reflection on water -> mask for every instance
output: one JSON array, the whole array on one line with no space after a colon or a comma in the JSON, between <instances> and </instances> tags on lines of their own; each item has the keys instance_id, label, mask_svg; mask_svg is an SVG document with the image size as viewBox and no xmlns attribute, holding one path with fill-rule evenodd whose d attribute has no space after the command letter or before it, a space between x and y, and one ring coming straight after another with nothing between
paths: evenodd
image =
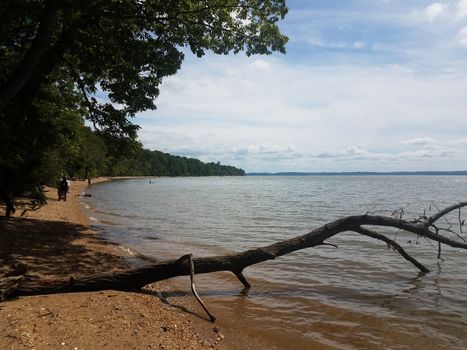
<instances>
[{"instance_id":1,"label":"reflection on water","mask_svg":"<svg viewBox=\"0 0 467 350\"><path fill-rule=\"evenodd\" d=\"M218 273L198 278L198 289L214 313L221 316L221 326L262 338L274 348L287 349L337 348L342 349L404 348L431 349L464 349L467 345L467 282L466 251L444 248L445 261L437 261L437 246L406 233L388 230L387 234L433 271L423 276L411 265L382 243L354 233L345 233L330 239L338 248L323 246L301 251L248 268L245 273L254 287L247 294L241 293L242 286L235 277L227 273ZM213 178L160 178L151 185L145 180L133 180L108 183L91 188L92 197L86 201L92 208L91 215L99 220L98 226L111 239L158 259L176 258L190 252L197 256L218 255L264 245L307 232L339 217L375 211L390 211L402 207L406 216L421 215L434 198L440 207L461 201L467 192L467 178L442 176L363 176L359 177L271 177ZM167 297L189 290L186 279L174 279Z\"/></svg>"}]
</instances>

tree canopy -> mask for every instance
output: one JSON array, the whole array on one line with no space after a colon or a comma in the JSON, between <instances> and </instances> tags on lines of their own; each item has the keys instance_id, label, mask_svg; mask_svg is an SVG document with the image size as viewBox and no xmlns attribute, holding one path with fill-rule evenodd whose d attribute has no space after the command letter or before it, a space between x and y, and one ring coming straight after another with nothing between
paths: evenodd
<instances>
[{"instance_id":1,"label":"tree canopy","mask_svg":"<svg viewBox=\"0 0 467 350\"><path fill-rule=\"evenodd\" d=\"M200 58L208 49L218 54L245 51L247 55L256 54L269 54L273 51L284 52L287 38L280 33L277 23L287 12L284 0L212 0L202 1L180 0L112 0L92 0L83 2L67 0L5 0L0 19L2 25L0 54L1 66L3 73L0 88L0 107L2 111L13 100L21 95L33 96L41 84L45 83L52 72L63 68L73 80L82 94L83 102L90 110L86 117L96 126L108 132L132 135L135 130L126 117L147 109L155 108L154 100L159 94L159 85L164 77L176 73L184 57L184 48L188 48ZM110 101L102 102L89 96L99 90L107 93Z\"/></svg>"},{"instance_id":2,"label":"tree canopy","mask_svg":"<svg viewBox=\"0 0 467 350\"><path fill-rule=\"evenodd\" d=\"M237 53L243 51L248 55L259 54L270 54L275 51L284 53L287 39L279 30L278 23L287 13L285 0L94 0L84 1L59 0L3 0L0 12L0 125L0 196L7 203L15 192L27 190L62 172L64 168L85 167L92 163L99 163L103 155L96 151L101 143L105 143L106 158L132 154L139 146L135 147L138 127L130 121L137 112L156 108L155 102L163 78L176 73L180 67L185 54L191 52L200 57L209 51L219 54ZM85 121L92 126L93 131L86 130Z\"/></svg>"}]
</instances>

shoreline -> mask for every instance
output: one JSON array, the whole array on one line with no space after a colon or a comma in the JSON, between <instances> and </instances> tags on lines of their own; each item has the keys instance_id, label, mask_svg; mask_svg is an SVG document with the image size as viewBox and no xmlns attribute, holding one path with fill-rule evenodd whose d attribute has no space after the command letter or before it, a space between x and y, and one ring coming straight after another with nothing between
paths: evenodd
<instances>
[{"instance_id":1,"label":"shoreline","mask_svg":"<svg viewBox=\"0 0 467 350\"><path fill-rule=\"evenodd\" d=\"M0 303L0 348L11 349L159 349L225 349L218 327L201 319L188 310L179 310L166 305L153 292L121 292L109 290L96 292L56 294L13 298ZM52 275L87 274L126 268L129 264L124 247L108 241L91 229L88 219L80 208L79 196L87 187L87 180L73 181L66 202L57 201L55 188L48 188L46 194L48 204L36 211L27 211L22 218L18 209L14 217L0 219L0 275L20 264L27 267L29 273ZM92 178L91 185L114 180L137 178L141 177Z\"/></svg>"}]
</instances>

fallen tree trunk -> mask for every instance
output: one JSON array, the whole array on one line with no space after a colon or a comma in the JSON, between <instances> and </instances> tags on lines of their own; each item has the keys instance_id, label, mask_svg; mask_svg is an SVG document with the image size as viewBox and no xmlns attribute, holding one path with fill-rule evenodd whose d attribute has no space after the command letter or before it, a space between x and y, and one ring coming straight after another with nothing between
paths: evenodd
<instances>
[{"instance_id":1,"label":"fallen tree trunk","mask_svg":"<svg viewBox=\"0 0 467 350\"><path fill-rule=\"evenodd\" d=\"M333 245L325 241L341 232L352 231L373 238L384 241L387 245L395 249L407 260L413 264L422 272L430 271L406 252L401 246L391 239L366 227L388 227L395 228L453 247L467 249L467 242L456 232L456 240L439 234L439 228L436 223L450 213L463 207L467 206L467 202L462 202L443 210L428 218L424 216L412 220L383 216L370 215L350 216L334 221L303 235L266 246L252 249L233 254L192 259L192 266L185 256L177 260L170 260L117 272L97 274L88 276L72 276L61 278L50 278L25 275L18 279L16 289L12 291L10 286L9 292L11 296L48 294L68 292L78 292L108 290L108 289L126 291L139 289L151 283L179 276L189 276L191 266L196 274L222 271L231 271L248 289L250 285L243 274L243 270L249 266L299 250L322 245ZM463 221L459 220L459 229L462 233ZM449 229L450 233L455 233L450 224Z\"/></svg>"}]
</instances>

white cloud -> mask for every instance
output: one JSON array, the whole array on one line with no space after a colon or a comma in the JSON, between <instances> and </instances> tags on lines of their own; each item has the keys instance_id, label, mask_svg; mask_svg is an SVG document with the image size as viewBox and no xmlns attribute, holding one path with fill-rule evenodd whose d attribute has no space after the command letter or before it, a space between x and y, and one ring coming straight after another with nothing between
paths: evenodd
<instances>
[{"instance_id":1,"label":"white cloud","mask_svg":"<svg viewBox=\"0 0 467 350\"><path fill-rule=\"evenodd\" d=\"M321 2L307 8L309 2L303 1L304 11L292 8L283 25L291 39L287 55L253 57L208 55L201 60L194 58L188 54L181 71L176 75L165 79L157 102L158 110L139 114L134 122L142 125L141 138L146 147L242 167L249 171L434 170L464 168L467 158L467 103L465 99L467 86L467 36L467 0L435 0L419 2L382 0L377 2L344 2L331 5Z\"/></svg>"},{"instance_id":2,"label":"white cloud","mask_svg":"<svg viewBox=\"0 0 467 350\"><path fill-rule=\"evenodd\" d=\"M467 138L461 138L463 139L459 139L450 141L450 143L457 145L461 144L462 145L467 144Z\"/></svg>"},{"instance_id":3,"label":"white cloud","mask_svg":"<svg viewBox=\"0 0 467 350\"><path fill-rule=\"evenodd\" d=\"M351 146L346 148L338 150L330 150L324 151L314 154L310 155L313 157L318 158L339 158L360 157L366 157L364 158L370 157L371 159L371 153L365 149L362 148L358 146Z\"/></svg>"},{"instance_id":4,"label":"white cloud","mask_svg":"<svg viewBox=\"0 0 467 350\"><path fill-rule=\"evenodd\" d=\"M336 40L336 41L324 39L320 33L314 32L312 29L311 31L302 33L294 36L294 40L307 43L307 44L317 48L339 49L358 50L362 49L367 46L366 43L360 40L352 41Z\"/></svg>"},{"instance_id":5,"label":"white cloud","mask_svg":"<svg viewBox=\"0 0 467 350\"><path fill-rule=\"evenodd\" d=\"M364 67L349 65L309 66L301 64L288 64L282 59L267 56L260 60L235 56L227 57L208 56L201 60L189 58L180 73L165 80L158 101L158 110L140 114L135 122L142 125L141 140L146 147L172 153L195 157L208 161L217 161L242 167L249 171L395 170L408 169L417 165L419 169L457 168L467 160L467 152L457 146L456 160L443 160L441 156L451 147L444 140L463 140L467 126L467 108L464 92L467 88L467 75L462 67L452 67L451 73L418 72L409 66L395 65ZM405 146L426 146L421 150L405 149ZM438 149L428 146L438 145Z\"/></svg>"},{"instance_id":6,"label":"white cloud","mask_svg":"<svg viewBox=\"0 0 467 350\"><path fill-rule=\"evenodd\" d=\"M450 150L446 149L442 149L435 147L427 147L429 148L425 148L418 150L414 151L410 151L404 152L400 154L399 155L400 158L404 158L412 160L418 160L428 158L439 158L450 157L454 155L454 153Z\"/></svg>"},{"instance_id":7,"label":"white cloud","mask_svg":"<svg viewBox=\"0 0 467 350\"><path fill-rule=\"evenodd\" d=\"M267 71L271 69L271 65L267 62L264 60L260 59L256 59L251 65L252 68L255 69L260 70Z\"/></svg>"},{"instance_id":8,"label":"white cloud","mask_svg":"<svg viewBox=\"0 0 467 350\"><path fill-rule=\"evenodd\" d=\"M459 43L462 47L466 47L467 49L467 26L461 28L458 34Z\"/></svg>"},{"instance_id":9,"label":"white cloud","mask_svg":"<svg viewBox=\"0 0 467 350\"><path fill-rule=\"evenodd\" d=\"M427 137L422 137L418 138L415 138L401 141L401 144L406 145L428 145L437 143L437 141L435 139Z\"/></svg>"},{"instance_id":10,"label":"white cloud","mask_svg":"<svg viewBox=\"0 0 467 350\"><path fill-rule=\"evenodd\" d=\"M435 20L440 17L443 12L445 11L448 6L444 4L438 2L432 4L428 6L424 9L423 14L426 19L431 22Z\"/></svg>"},{"instance_id":11,"label":"white cloud","mask_svg":"<svg viewBox=\"0 0 467 350\"><path fill-rule=\"evenodd\" d=\"M467 16L467 0L459 0L457 6L458 13L457 14L458 17L462 18L466 16Z\"/></svg>"},{"instance_id":12,"label":"white cloud","mask_svg":"<svg viewBox=\"0 0 467 350\"><path fill-rule=\"evenodd\" d=\"M353 47L356 49L362 49L366 47L366 44L364 42L360 41L356 41L353 43Z\"/></svg>"},{"instance_id":13,"label":"white cloud","mask_svg":"<svg viewBox=\"0 0 467 350\"><path fill-rule=\"evenodd\" d=\"M286 145L270 144L251 144L244 148L239 148L234 149L234 152L242 154L262 154L260 155L267 154L283 154L295 152L296 148L293 144Z\"/></svg>"}]
</instances>

